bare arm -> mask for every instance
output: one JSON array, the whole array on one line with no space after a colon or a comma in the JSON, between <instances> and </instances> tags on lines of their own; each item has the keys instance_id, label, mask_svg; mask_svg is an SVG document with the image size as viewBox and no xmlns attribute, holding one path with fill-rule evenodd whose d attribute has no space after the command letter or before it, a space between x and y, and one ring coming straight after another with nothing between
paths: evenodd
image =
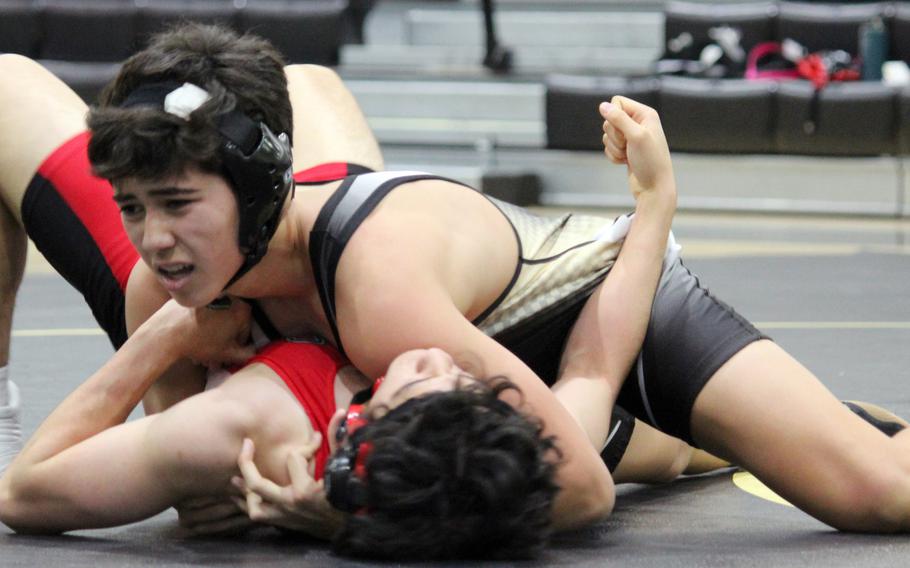
<instances>
[{"instance_id":1,"label":"bare arm","mask_svg":"<svg viewBox=\"0 0 910 568\"><path fill-rule=\"evenodd\" d=\"M605 465L571 415L560 405L551 391L523 362L471 324L452 303L450 296L435 276L410 259L399 259L395 271L372 272L377 278L369 279L372 296L358 298L356 314L343 314L338 319L344 324L341 330L351 361L369 376L380 376L394 357L408 349L438 347L457 357L469 354L482 362L484 374L488 376L505 375L520 387L524 398L523 404L513 396L506 401L540 418L544 426L544 435L556 435L563 459L557 469L556 482L561 488L556 497L553 514L554 526L560 530L576 527L601 518L609 513L614 502L613 484ZM381 266L388 263L382 259L375 259Z\"/></svg>"},{"instance_id":2,"label":"bare arm","mask_svg":"<svg viewBox=\"0 0 910 568\"><path fill-rule=\"evenodd\" d=\"M238 332L241 336L248 324L248 314L241 305L222 313L191 312L171 303L140 327L111 360L64 400L39 428L0 481L0 520L17 530L51 532L129 522L154 514L172 504L175 497L175 486L168 484L156 468L155 454L147 449L149 427L157 417L150 417L127 424L122 424L153 381L176 359L189 354L202 357L234 345L237 359L250 355L237 345Z\"/></svg>"},{"instance_id":3,"label":"bare arm","mask_svg":"<svg viewBox=\"0 0 910 568\"><path fill-rule=\"evenodd\" d=\"M615 97L612 105L603 105L605 153L615 163L627 165L630 190L636 200L635 215L616 262L607 277L586 305L570 335L563 357L560 378L554 388L557 396L586 431L593 446L600 449L607 440L611 410L617 395L642 346L649 321L652 304L660 277L672 219L676 206L676 187L668 148L657 113L653 109L622 97Z\"/></svg>"}]
</instances>

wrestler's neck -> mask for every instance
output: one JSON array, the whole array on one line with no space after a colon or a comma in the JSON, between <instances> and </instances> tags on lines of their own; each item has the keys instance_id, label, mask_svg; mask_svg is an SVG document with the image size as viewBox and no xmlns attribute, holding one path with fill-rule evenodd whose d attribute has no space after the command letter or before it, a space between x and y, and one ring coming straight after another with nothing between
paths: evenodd
<instances>
[{"instance_id":1,"label":"wrestler's neck","mask_svg":"<svg viewBox=\"0 0 910 568\"><path fill-rule=\"evenodd\" d=\"M315 285L309 253L310 231L322 205L332 192L321 189L298 190L293 200L289 202L276 231L269 244L268 252L255 266L228 289L229 294L249 298L283 298L307 296L315 294Z\"/></svg>"}]
</instances>

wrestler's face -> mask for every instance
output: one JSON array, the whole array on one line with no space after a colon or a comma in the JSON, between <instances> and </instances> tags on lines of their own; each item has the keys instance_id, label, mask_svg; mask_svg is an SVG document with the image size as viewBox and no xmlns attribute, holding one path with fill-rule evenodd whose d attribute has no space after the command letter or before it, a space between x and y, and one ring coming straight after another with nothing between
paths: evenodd
<instances>
[{"instance_id":1,"label":"wrestler's face","mask_svg":"<svg viewBox=\"0 0 910 568\"><path fill-rule=\"evenodd\" d=\"M372 408L380 405L391 409L408 400L430 392L451 391L461 384L476 380L473 376L458 366L450 355L441 349L433 348L408 351L395 358L390 365L381 383L376 389L369 403Z\"/></svg>"},{"instance_id":2,"label":"wrestler's face","mask_svg":"<svg viewBox=\"0 0 910 568\"><path fill-rule=\"evenodd\" d=\"M184 174L169 179L155 180L128 178L117 183L114 198L120 208L124 226L131 242L162 285L177 302L184 306L195 307L206 305L218 297L231 277L235 274L242 262L237 240L239 222L235 196L226 180L220 176L189 168Z\"/></svg>"}]
</instances>

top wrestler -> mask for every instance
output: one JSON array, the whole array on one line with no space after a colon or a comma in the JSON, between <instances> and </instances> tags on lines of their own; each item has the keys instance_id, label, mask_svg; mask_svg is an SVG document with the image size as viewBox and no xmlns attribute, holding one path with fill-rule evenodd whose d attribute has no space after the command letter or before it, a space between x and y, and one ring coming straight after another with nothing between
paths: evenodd
<instances>
[{"instance_id":1,"label":"top wrestler","mask_svg":"<svg viewBox=\"0 0 910 568\"><path fill-rule=\"evenodd\" d=\"M4 145L0 154L0 189L9 215L0 240L7 244L21 242L18 218L23 220L25 228L54 266L83 294L113 344L119 347L126 337L123 316L123 292L138 258L120 228L119 216L110 199L110 185L89 175L85 152L87 137L81 134L84 106L70 90L35 63L18 56L5 56L0 59L4 77L17 79L0 84L3 107L16 110L2 115L4 137L32 133L26 126L40 118L46 127L43 137L30 136L14 145ZM356 104L331 71L308 66L292 66L286 70L294 107L309 110L295 115L295 127L309 135L294 147L295 164L323 164L294 175L299 184L340 177L355 170L356 166L324 161L352 161L381 168L381 156ZM621 419L613 415L623 434L615 435L603 454L618 481L665 481L684 471L695 472L726 464L640 423L631 433L632 417ZM260 43L236 40L233 36L225 36L225 55L245 53L252 65L255 54L267 58L274 55ZM10 245L5 275L21 275L20 254ZM45 447L44 436L57 437L59 433L44 427L35 442ZM43 95L40 100L22 96L22 84ZM44 517L49 531L58 525L50 515ZM73 136L47 159L44 154ZM294 350L286 346L276 350L284 355ZM94 526L88 515L80 527ZM30 470L18 467L17 475L29 474ZM213 524L219 526L232 519L217 519ZM73 408L76 403L67 401L66 408ZM87 432L93 427L84 423ZM102 420L105 427L112 423Z\"/></svg>"},{"instance_id":2,"label":"top wrestler","mask_svg":"<svg viewBox=\"0 0 910 568\"><path fill-rule=\"evenodd\" d=\"M181 305L202 306L226 293L256 300L280 333L292 336L314 333L331 339L366 376L381 376L396 355L413 348L438 348L462 358L470 353L486 376L506 375L520 387L529 409L543 421L545 434L557 436L562 453L552 518L557 527L575 526L607 514L613 503L612 480L595 450L607 437L607 412L616 400L665 431L746 467L785 498L823 521L841 529L874 531L905 530L910 523L910 436L904 431L889 439L847 410L814 376L732 310L709 295L666 246L677 196L671 162L659 119L653 110L622 97L604 106L606 152L613 161L627 165L636 214L613 223L579 215L546 221L433 175L406 173L364 174L287 199L282 176L286 122L270 116L288 100L282 83L263 81L256 96L276 101L267 108L245 108L244 94L231 89L231 76L203 59L177 64L149 50L130 59L87 120L93 134L88 153L97 174L112 180L127 232L145 262L133 274L138 283L135 307L157 307L162 299L148 297L162 284ZM253 198L264 222L242 224L239 249L234 238L248 211L238 211L235 191L241 200ZM378 439L361 471L368 489L378 482L369 465L391 446ZM243 151L261 166L255 176L239 175ZM268 142L255 147L246 136L259 131ZM540 379L555 383L562 406ZM255 121L263 117L273 135Z\"/></svg>"},{"instance_id":3,"label":"top wrestler","mask_svg":"<svg viewBox=\"0 0 910 568\"><path fill-rule=\"evenodd\" d=\"M229 287L228 293L257 298L282 333L316 332L343 341L355 363L372 375L379 375L395 353L411 346L439 346L457 353L472 352L488 372L510 376L520 385L533 412L543 417L547 432L557 434L565 457L557 472L562 489L557 496L555 519L565 527L602 515L613 501L609 477L578 424L586 425L591 442L600 443L605 435L604 417L640 347L662 265L676 195L666 147L655 113L623 98L607 112L608 152L615 160L628 161L637 214L630 227L626 219L603 239L585 239L575 251L602 248L594 256L619 252L618 236L628 229L621 254L601 284L612 263L609 258L578 282L584 293L572 303L580 315L557 313L571 331L557 387L562 397L579 397L572 416L559 407L526 365L470 323L507 290L527 295L523 262L516 268L519 246L507 217L528 222L521 230L538 228L545 223L446 181L427 178L408 183L390 194L356 231L337 265L337 295L326 290L323 310L310 265L321 266L319 258L309 258L310 231L333 187L303 193L290 203L263 259ZM207 75L213 69L157 68L137 56L110 89L105 106L91 115L93 164L99 172L110 177L118 191L128 231L146 262L158 271L136 269L133 276L150 297L155 294L148 281L161 280L179 302L202 306L219 296L245 261L235 244L238 213L230 185L217 166L237 157L222 136L243 148L243 140L214 126L244 120L228 116L236 94ZM876 502L859 511L831 492L814 493L804 479L790 479L782 465L810 462L809 470L844 453L826 444L815 450L792 445L820 431L821 441L846 433L867 453L841 460L835 470L840 479L857 477L857 487L901 488L879 472L898 470L887 444L906 444L904 435L889 441L849 413L769 341L753 341L759 335L725 307L694 290L706 312L742 332L733 334L721 328L725 351L697 370L685 361L703 349L717 355L714 337L698 336L672 353L648 340L639 367L648 397L638 402L642 412L663 427L688 434L690 410L693 437L739 459L818 517L845 528L886 528ZM753 397L757 388L797 390L802 423L784 432L773 419L768 427L751 430L761 417L777 418L777 409L765 409ZM192 142L195 134L209 135L208 154L185 162L174 149L176 160L144 162L143 151L166 149L169 138ZM684 358L675 368L694 372L693 385L645 384L670 378L659 372L668 355ZM694 288L693 279L670 257L660 291L680 292L679 282ZM346 196L360 197L376 175L348 179L335 212L350 210ZM669 332L666 327L694 323L668 320L660 302L682 299L658 295L652 336ZM362 467L368 488L375 485L376 472L369 465L382 454L378 442ZM578 226L588 225L591 238L604 224L575 217L566 221L565 238ZM730 402L751 421L749 431L724 419ZM136 321L141 320L161 298L138 297ZM673 388L681 389L693 407L675 408ZM255 261L256 243L241 239L248 265ZM498 310L506 330L494 332L504 340L513 312ZM858 457L878 462L871 476L865 476ZM561 252L567 244L554 232L553 253ZM412 243L400 227L405 224L422 238ZM780 441L777 453L759 450L747 441L757 441L762 449ZM136 135L140 122L144 127L151 140ZM468 283L459 274L481 275ZM336 284L330 273L319 283ZM497 260L485 273L487 256ZM129 155L108 155L114 148ZM597 396L580 396L588 388Z\"/></svg>"}]
</instances>

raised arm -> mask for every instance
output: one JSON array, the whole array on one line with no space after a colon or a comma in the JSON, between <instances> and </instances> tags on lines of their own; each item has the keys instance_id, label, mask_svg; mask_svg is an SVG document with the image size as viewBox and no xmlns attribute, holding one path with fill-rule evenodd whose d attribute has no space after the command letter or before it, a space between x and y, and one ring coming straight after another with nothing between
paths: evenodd
<instances>
[{"instance_id":1,"label":"raised arm","mask_svg":"<svg viewBox=\"0 0 910 568\"><path fill-rule=\"evenodd\" d=\"M568 340L561 367L559 382L553 387L560 401L584 428L593 446L602 448L608 436L610 412L623 382L642 347L666 251L671 222L676 208L676 187L667 143L656 110L623 97L614 97L612 103L603 103L599 109L604 118L604 135L605 153L614 163L627 165L629 186L636 203L635 214L619 255L608 276L585 306Z\"/></svg>"},{"instance_id":2,"label":"raised arm","mask_svg":"<svg viewBox=\"0 0 910 568\"><path fill-rule=\"evenodd\" d=\"M19 531L57 532L80 527L110 525L143 518L173 504L174 487L158 477L153 455L146 446L148 427L158 417L149 417L115 428L123 423L153 381L174 361L185 356L208 358L231 350L231 361L243 360L252 354L237 341L248 331L248 312L240 304L225 312L189 311L171 302L140 327L112 359L64 400L39 428L0 480L0 520Z\"/></svg>"}]
</instances>

